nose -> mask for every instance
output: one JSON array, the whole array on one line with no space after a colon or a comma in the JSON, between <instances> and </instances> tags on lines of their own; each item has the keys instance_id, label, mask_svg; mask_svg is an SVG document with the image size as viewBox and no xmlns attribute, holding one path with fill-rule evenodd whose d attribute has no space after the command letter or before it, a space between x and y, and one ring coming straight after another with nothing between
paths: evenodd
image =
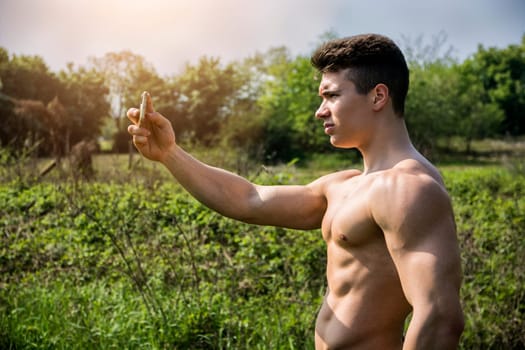
<instances>
[{"instance_id":1,"label":"nose","mask_svg":"<svg viewBox=\"0 0 525 350\"><path fill-rule=\"evenodd\" d=\"M318 119L323 119L329 116L330 113L328 108L322 103L319 107L315 113L315 117Z\"/></svg>"}]
</instances>

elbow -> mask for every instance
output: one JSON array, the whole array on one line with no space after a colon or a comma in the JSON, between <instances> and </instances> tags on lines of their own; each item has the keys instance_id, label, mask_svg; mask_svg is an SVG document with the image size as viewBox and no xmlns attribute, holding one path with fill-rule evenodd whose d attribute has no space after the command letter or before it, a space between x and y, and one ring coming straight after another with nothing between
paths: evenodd
<instances>
[{"instance_id":1,"label":"elbow","mask_svg":"<svg viewBox=\"0 0 525 350\"><path fill-rule=\"evenodd\" d=\"M448 315L441 323L441 333L444 337L448 337L452 341L459 344L459 340L464 330L465 324L463 314L459 313L460 314Z\"/></svg>"},{"instance_id":2,"label":"elbow","mask_svg":"<svg viewBox=\"0 0 525 350\"><path fill-rule=\"evenodd\" d=\"M260 219L250 211L244 208L238 207L231 207L225 209L218 208L216 209L212 208L220 214L224 216L244 223L251 224L260 224Z\"/></svg>"},{"instance_id":3,"label":"elbow","mask_svg":"<svg viewBox=\"0 0 525 350\"><path fill-rule=\"evenodd\" d=\"M458 299L457 303L451 303L451 305L456 305L456 307L449 307L443 310L443 314L441 318L445 320L442 322L448 324L445 328L447 333L455 337L459 340L460 337L464 330L465 326L464 316L460 302Z\"/></svg>"},{"instance_id":4,"label":"elbow","mask_svg":"<svg viewBox=\"0 0 525 350\"><path fill-rule=\"evenodd\" d=\"M457 345L464 330L465 326L464 317L461 308L451 310L443 310L434 314L431 318L434 327L436 331L436 336L442 339L445 343Z\"/></svg>"},{"instance_id":5,"label":"elbow","mask_svg":"<svg viewBox=\"0 0 525 350\"><path fill-rule=\"evenodd\" d=\"M233 218L244 223L248 224L263 225L257 217L255 216L245 214L243 215L238 215L235 217L232 216L232 219Z\"/></svg>"},{"instance_id":6,"label":"elbow","mask_svg":"<svg viewBox=\"0 0 525 350\"><path fill-rule=\"evenodd\" d=\"M265 225L265 221L261 219L261 215L259 214L257 210L249 206L239 208L232 213L224 213L223 215L227 216L234 219L248 224Z\"/></svg>"},{"instance_id":7,"label":"elbow","mask_svg":"<svg viewBox=\"0 0 525 350\"><path fill-rule=\"evenodd\" d=\"M460 312L458 316L454 319L453 328L451 331L457 336L458 342L464 330L465 326L465 322L464 317L462 312Z\"/></svg>"},{"instance_id":8,"label":"elbow","mask_svg":"<svg viewBox=\"0 0 525 350\"><path fill-rule=\"evenodd\" d=\"M421 348L436 349L457 349L461 335L465 327L463 313L461 308L446 308L442 309L434 307L425 311L421 311L414 310L414 314L409 328L409 332L414 339L415 343L426 344Z\"/></svg>"}]
</instances>

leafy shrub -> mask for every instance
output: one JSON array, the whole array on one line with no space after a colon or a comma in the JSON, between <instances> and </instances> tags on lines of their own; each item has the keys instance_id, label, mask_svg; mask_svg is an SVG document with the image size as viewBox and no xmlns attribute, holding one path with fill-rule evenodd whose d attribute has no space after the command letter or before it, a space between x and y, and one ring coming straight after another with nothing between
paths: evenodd
<instances>
[{"instance_id":1,"label":"leafy shrub","mask_svg":"<svg viewBox=\"0 0 525 350\"><path fill-rule=\"evenodd\" d=\"M525 176L498 169L491 170L466 170L446 173L446 178L454 203L462 254L464 274L464 282L462 290L462 297L466 319L466 327L462 340L462 349L521 349L525 347L525 294L523 290L525 283L525 246L522 235L525 231Z\"/></svg>"},{"instance_id":2,"label":"leafy shrub","mask_svg":"<svg viewBox=\"0 0 525 350\"><path fill-rule=\"evenodd\" d=\"M34 349L53 348L84 349L88 348L177 349L312 349L316 312L324 294L325 247L318 230L307 232L246 225L217 215L182 193L178 185L171 182L91 183L63 182L59 184L13 181L0 184L0 304L0 348ZM461 349L520 349L525 346L524 325L525 245L521 236L525 229L525 181L523 173L488 168L444 171L445 179L453 200L456 215L464 269L462 297L467 324L461 343ZM293 182L301 175L286 169L282 172L261 174L258 179L265 183Z\"/></svg>"}]
</instances>

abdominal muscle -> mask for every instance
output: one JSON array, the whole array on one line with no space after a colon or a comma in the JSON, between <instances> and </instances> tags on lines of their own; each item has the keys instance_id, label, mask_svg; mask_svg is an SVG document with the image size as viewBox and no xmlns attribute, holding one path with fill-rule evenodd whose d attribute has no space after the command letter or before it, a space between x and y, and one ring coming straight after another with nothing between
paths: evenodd
<instances>
[{"instance_id":1,"label":"abdominal muscle","mask_svg":"<svg viewBox=\"0 0 525 350\"><path fill-rule=\"evenodd\" d=\"M397 273L387 252L378 252L379 246L359 250L365 254L352 255L350 251L333 242L328 242L328 257L327 272L328 290L317 318L315 340L317 350L324 349L401 349L404 321L410 311L410 307L403 294Z\"/></svg>"}]
</instances>

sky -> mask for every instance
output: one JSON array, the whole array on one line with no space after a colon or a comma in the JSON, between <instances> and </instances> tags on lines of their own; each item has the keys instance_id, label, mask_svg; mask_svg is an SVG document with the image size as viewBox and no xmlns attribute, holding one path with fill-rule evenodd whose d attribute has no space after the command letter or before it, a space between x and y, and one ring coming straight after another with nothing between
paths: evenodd
<instances>
[{"instance_id":1,"label":"sky","mask_svg":"<svg viewBox=\"0 0 525 350\"><path fill-rule=\"evenodd\" d=\"M525 32L525 0L302 0L58 0L0 0L0 47L4 47L12 55L37 55L43 58L51 70L58 72L71 62L78 66L87 64L89 57L103 57L106 53L127 50L142 56L162 75L179 74L186 63L196 63L201 56L218 57L224 62L242 59L277 46L285 46L294 54L309 54L319 42L322 35L330 31L342 36L373 32L389 36L402 46L422 37L424 43L431 43L433 38L440 35L446 37L444 48L453 48L452 55L461 61L476 52L479 44L485 47L505 47L511 44L519 44Z\"/></svg>"}]
</instances>

